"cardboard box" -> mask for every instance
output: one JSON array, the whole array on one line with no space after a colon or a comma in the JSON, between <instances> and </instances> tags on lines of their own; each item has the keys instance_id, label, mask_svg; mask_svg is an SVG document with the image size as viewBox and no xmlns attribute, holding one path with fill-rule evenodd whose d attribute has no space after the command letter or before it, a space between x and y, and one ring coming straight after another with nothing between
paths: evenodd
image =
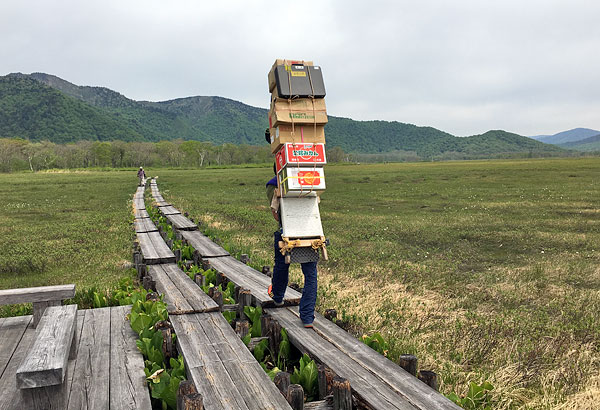
<instances>
[{"instance_id":1,"label":"cardboard box","mask_svg":"<svg viewBox=\"0 0 600 410\"><path fill-rule=\"evenodd\" d=\"M281 191L282 197L291 197L307 195L312 192L318 193L325 190L325 179L323 167L297 167L294 166L290 167L285 167L278 173L279 185Z\"/></svg>"},{"instance_id":2,"label":"cardboard box","mask_svg":"<svg viewBox=\"0 0 600 410\"><path fill-rule=\"evenodd\" d=\"M312 143L299 143L293 144L289 143L285 143L277 153L276 156L276 172L278 173L287 166L306 165L315 165L321 167L326 164L325 149L325 145L321 143L314 144Z\"/></svg>"},{"instance_id":3,"label":"cardboard box","mask_svg":"<svg viewBox=\"0 0 600 410\"><path fill-rule=\"evenodd\" d=\"M269 113L269 127L273 128L283 124L307 124L305 125L314 124L326 124L328 120L326 112L314 110L304 111L282 110L271 110Z\"/></svg>"},{"instance_id":4,"label":"cardboard box","mask_svg":"<svg viewBox=\"0 0 600 410\"><path fill-rule=\"evenodd\" d=\"M310 111L321 111L326 112L326 108L325 99L300 98L291 100L279 98L275 90L272 96L271 101L270 110L275 110Z\"/></svg>"},{"instance_id":5,"label":"cardboard box","mask_svg":"<svg viewBox=\"0 0 600 410\"><path fill-rule=\"evenodd\" d=\"M298 60L290 59L276 59L269 72L268 75L269 91L272 92L276 87L275 71L277 66L281 65L285 65L289 66L293 64L309 66L313 66L313 61Z\"/></svg>"},{"instance_id":6,"label":"cardboard box","mask_svg":"<svg viewBox=\"0 0 600 410\"><path fill-rule=\"evenodd\" d=\"M280 65L275 67L275 74L277 94L283 98L304 98L309 97L320 98L324 98L326 93L321 68L318 66L293 65L289 66Z\"/></svg>"},{"instance_id":7,"label":"cardboard box","mask_svg":"<svg viewBox=\"0 0 600 410\"><path fill-rule=\"evenodd\" d=\"M324 125L294 125L292 129L292 125L281 125L270 129L271 150L274 155L281 147L285 143L325 143Z\"/></svg>"}]
</instances>

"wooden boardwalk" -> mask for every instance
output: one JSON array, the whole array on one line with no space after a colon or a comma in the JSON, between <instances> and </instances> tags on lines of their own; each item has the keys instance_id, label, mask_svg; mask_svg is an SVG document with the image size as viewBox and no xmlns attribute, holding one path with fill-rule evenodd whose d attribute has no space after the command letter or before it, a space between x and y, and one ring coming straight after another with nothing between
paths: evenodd
<instances>
[{"instance_id":1,"label":"wooden boardwalk","mask_svg":"<svg viewBox=\"0 0 600 410\"><path fill-rule=\"evenodd\" d=\"M132 410L136 409L151 410L150 398L145 379L143 358L135 343L137 336L130 327L126 317L130 310L130 305L110 308L83 310L78 311L76 335L72 347L73 358L69 359L66 379L67 403L66 410L89 409ZM20 392L16 386L16 371L36 337L36 330L31 326L32 316L0 318L0 410L24 410Z\"/></svg>"},{"instance_id":2,"label":"wooden boardwalk","mask_svg":"<svg viewBox=\"0 0 600 410\"><path fill-rule=\"evenodd\" d=\"M175 232L196 249L204 266L208 265L242 289L250 292L253 304L264 307L268 318L286 329L291 343L339 376L349 381L354 396L360 408L388 410L399 409L460 409L455 404L395 364L317 313L313 331L304 328L298 316L298 304L302 294L288 288L285 297L286 307L276 307L266 292L270 278L232 257L225 250L197 231L185 231L173 225ZM185 360L189 377L202 395L207 409L270 409L289 408L286 401L218 310L211 312L214 307L201 295L196 292L197 285L173 264L158 264L147 268L172 313L170 319L176 333L178 347ZM163 215L183 215L171 205L159 208ZM160 194L154 180L151 186L155 197ZM150 233L138 233L138 237Z\"/></svg>"},{"instance_id":3,"label":"wooden boardwalk","mask_svg":"<svg viewBox=\"0 0 600 410\"><path fill-rule=\"evenodd\" d=\"M135 219L134 222L134 228L136 233L158 232L157 228L150 218L141 218L139 219Z\"/></svg>"},{"instance_id":4,"label":"wooden boardwalk","mask_svg":"<svg viewBox=\"0 0 600 410\"><path fill-rule=\"evenodd\" d=\"M214 258L209 259L210 267L221 273L237 285L250 291L254 300L256 305L264 307L274 306L274 302L272 298L268 296L267 291L268 287L271 283L271 279L267 276L234 258L230 256ZM288 287L285 293L284 302L287 305L295 305L299 304L302 294Z\"/></svg>"},{"instance_id":5,"label":"wooden boardwalk","mask_svg":"<svg viewBox=\"0 0 600 410\"><path fill-rule=\"evenodd\" d=\"M278 389L228 323L220 312L172 316L171 321L175 330L179 351L183 352L189 377L194 381L197 390L203 395L205 409L229 409L233 410L270 409L275 410L291 408Z\"/></svg>"},{"instance_id":6,"label":"wooden boardwalk","mask_svg":"<svg viewBox=\"0 0 600 410\"><path fill-rule=\"evenodd\" d=\"M224 249L212 241L205 235L198 231L182 231L181 234L184 239L199 253L202 258L212 258L226 256L230 256L229 252Z\"/></svg>"},{"instance_id":7,"label":"wooden boardwalk","mask_svg":"<svg viewBox=\"0 0 600 410\"><path fill-rule=\"evenodd\" d=\"M215 301L211 298L175 264L160 264L148 266L148 273L155 282L157 291L164 296L164 300L167 305L168 311L170 315L219 311L219 307Z\"/></svg>"},{"instance_id":8,"label":"wooden boardwalk","mask_svg":"<svg viewBox=\"0 0 600 410\"><path fill-rule=\"evenodd\" d=\"M154 232L138 233L137 235L143 259L143 261L146 265L150 265L164 263L175 263L175 256L172 250L167 245L159 233L156 231Z\"/></svg>"},{"instance_id":9,"label":"wooden boardwalk","mask_svg":"<svg viewBox=\"0 0 600 410\"><path fill-rule=\"evenodd\" d=\"M362 403L372 408L383 409L460 409L456 405L394 363L361 342L336 325L315 312L314 332L305 330L300 322L297 306L288 308L266 309L268 314L287 330L291 342L304 353L308 354L329 367L338 375L347 379L356 395Z\"/></svg>"}]
</instances>

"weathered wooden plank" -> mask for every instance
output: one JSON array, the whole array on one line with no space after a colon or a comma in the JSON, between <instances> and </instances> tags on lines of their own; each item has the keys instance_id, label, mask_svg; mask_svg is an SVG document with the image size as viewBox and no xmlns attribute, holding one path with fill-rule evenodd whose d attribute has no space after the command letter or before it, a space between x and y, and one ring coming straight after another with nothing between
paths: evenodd
<instances>
[{"instance_id":1,"label":"weathered wooden plank","mask_svg":"<svg viewBox=\"0 0 600 410\"><path fill-rule=\"evenodd\" d=\"M110 347L110 410L134 410L141 409L152 410L151 402L144 371L144 360L136 345L137 334L132 330L126 316L131 311L131 306L111 307L110 314L110 332L111 336Z\"/></svg>"},{"instance_id":2,"label":"weathered wooden plank","mask_svg":"<svg viewBox=\"0 0 600 410\"><path fill-rule=\"evenodd\" d=\"M166 205L168 206L161 206L160 205L159 210L164 216L171 215L180 214L181 212L172 206L170 205Z\"/></svg>"},{"instance_id":3,"label":"weathered wooden plank","mask_svg":"<svg viewBox=\"0 0 600 410\"><path fill-rule=\"evenodd\" d=\"M180 341L180 331L178 327L184 326L193 331L188 334L190 344L196 349L192 353L196 358L190 361L190 373L200 392L205 398L206 408L211 408L206 402L206 396L200 389L205 388L208 394L216 395L208 400L212 403L220 400L220 404L227 409L252 409L256 408L257 399L244 393L253 391L251 384L246 380L227 370L232 366L243 366L234 353L225 356L223 350L232 341L240 341L236 334L231 330L230 338L218 337L219 327L215 322L222 321L221 326L229 326L223 316L218 312L170 317ZM278 408L286 409L285 403L280 407L272 407L267 403L262 403L263 409ZM204 378L211 381L211 385L208 390ZM173 321L180 321L177 328ZM182 349L184 357L186 359L186 350ZM272 383L267 375L268 383ZM245 345L244 350L249 353ZM263 370L259 367L260 371L264 374ZM187 356L191 356L189 350ZM235 364L230 362L235 360Z\"/></svg>"},{"instance_id":4,"label":"weathered wooden plank","mask_svg":"<svg viewBox=\"0 0 600 410\"><path fill-rule=\"evenodd\" d=\"M167 245L161 236L158 232L148 232L147 234L149 237L156 252L157 252L159 260L161 261L157 263L175 263L175 256L173 252Z\"/></svg>"},{"instance_id":5,"label":"weathered wooden plank","mask_svg":"<svg viewBox=\"0 0 600 410\"><path fill-rule=\"evenodd\" d=\"M67 285L45 286L41 287L23 288L0 290L0 305L27 303L50 301L58 301L74 297L75 293L75 285L71 284Z\"/></svg>"},{"instance_id":6,"label":"weathered wooden plank","mask_svg":"<svg viewBox=\"0 0 600 410\"><path fill-rule=\"evenodd\" d=\"M21 410L27 408L23 405L23 401L21 397L20 391L16 386L16 379L15 375L17 370L35 339L36 332L32 327L28 327L7 365L3 374L0 378L0 410ZM32 316L27 316L28 320L32 321Z\"/></svg>"},{"instance_id":7,"label":"weathered wooden plank","mask_svg":"<svg viewBox=\"0 0 600 410\"><path fill-rule=\"evenodd\" d=\"M2 377L7 366L17 347L22 339L32 320L32 316L20 316L16 317L0 318L0 377Z\"/></svg>"},{"instance_id":8,"label":"weathered wooden plank","mask_svg":"<svg viewBox=\"0 0 600 410\"><path fill-rule=\"evenodd\" d=\"M134 216L136 219L145 218L149 218L149 216L148 212L144 209L134 209Z\"/></svg>"},{"instance_id":9,"label":"weathered wooden plank","mask_svg":"<svg viewBox=\"0 0 600 410\"><path fill-rule=\"evenodd\" d=\"M160 257L157 252L150 236L151 232L145 233L138 233L137 237L142 255L143 261L146 264L155 264L160 263ZM152 233L157 233L156 231Z\"/></svg>"},{"instance_id":10,"label":"weathered wooden plank","mask_svg":"<svg viewBox=\"0 0 600 410\"><path fill-rule=\"evenodd\" d=\"M164 300L167 305L168 313L171 314L178 314L193 313L194 309L182 294L181 292L165 272L162 264L152 265L148 266L148 272L155 282L156 288L157 291L164 296ZM194 284L197 289L199 287Z\"/></svg>"},{"instance_id":11,"label":"weathered wooden plank","mask_svg":"<svg viewBox=\"0 0 600 410\"><path fill-rule=\"evenodd\" d=\"M198 251L202 258L210 258L226 256L230 255L226 250L212 241L209 238L198 231L182 231L181 233L183 237L194 249Z\"/></svg>"},{"instance_id":12,"label":"weathered wooden plank","mask_svg":"<svg viewBox=\"0 0 600 410\"><path fill-rule=\"evenodd\" d=\"M220 306L211 298L184 272L175 264L163 264L162 266L166 274L173 284L179 291L181 295L190 305L194 312L200 313L205 312L218 311Z\"/></svg>"},{"instance_id":13,"label":"weathered wooden plank","mask_svg":"<svg viewBox=\"0 0 600 410\"><path fill-rule=\"evenodd\" d=\"M393 409L412 409L418 408L406 398L393 389L387 384L320 336L317 332L304 328L297 316L288 308L280 308L278 309L267 309L266 312L274 318L282 327L286 328L290 340L302 353L308 353L317 360L332 369L336 374L349 380L352 389L367 405L374 409L388 410ZM436 408L438 407L420 407L424 409Z\"/></svg>"},{"instance_id":14,"label":"weathered wooden plank","mask_svg":"<svg viewBox=\"0 0 600 410\"><path fill-rule=\"evenodd\" d=\"M267 295L267 288L271 283L271 279L265 275L232 257L230 256L209 259L211 267L225 275L231 281L243 288L250 290L258 305L265 307L273 306L275 302ZM288 287L284 297L284 302L289 305L297 305L302 297L300 293Z\"/></svg>"},{"instance_id":15,"label":"weathered wooden plank","mask_svg":"<svg viewBox=\"0 0 600 410\"><path fill-rule=\"evenodd\" d=\"M321 337L334 345L338 349L390 386L416 406L420 408L451 409L460 409L455 404L439 393L407 372L399 366L363 343L318 313L315 313L314 329ZM297 307L290 307L290 311L299 318Z\"/></svg>"},{"instance_id":16,"label":"weathered wooden plank","mask_svg":"<svg viewBox=\"0 0 600 410\"><path fill-rule=\"evenodd\" d=\"M135 219L134 222L134 228L136 233L142 233L153 232L158 230L157 228L150 218L143 218L139 219Z\"/></svg>"},{"instance_id":17,"label":"weathered wooden plank","mask_svg":"<svg viewBox=\"0 0 600 410\"><path fill-rule=\"evenodd\" d=\"M46 309L37 328L36 340L16 373L17 387L21 389L37 388L62 384L67 371L67 363L74 334L76 329L77 305L67 305L65 306L53 306Z\"/></svg>"},{"instance_id":18,"label":"weathered wooden plank","mask_svg":"<svg viewBox=\"0 0 600 410\"><path fill-rule=\"evenodd\" d=\"M333 406L332 402L325 400L320 400L322 401L317 401L306 403L304 405L304 410L334 410L334 406Z\"/></svg>"},{"instance_id":19,"label":"weathered wooden plank","mask_svg":"<svg viewBox=\"0 0 600 410\"><path fill-rule=\"evenodd\" d=\"M289 406L281 394L220 313L219 312L177 316L171 316L171 320L178 336L177 339L191 377L205 399L206 409L211 405L221 406L227 408L270 409L289 409Z\"/></svg>"},{"instance_id":20,"label":"weathered wooden plank","mask_svg":"<svg viewBox=\"0 0 600 410\"><path fill-rule=\"evenodd\" d=\"M167 219L174 228L181 230L189 230L191 231L199 229L197 225L187 218L180 214L175 214L173 215L166 215Z\"/></svg>"},{"instance_id":21,"label":"weathered wooden plank","mask_svg":"<svg viewBox=\"0 0 600 410\"><path fill-rule=\"evenodd\" d=\"M109 391L110 337L110 329L111 323L110 308L87 309L79 344L70 393L68 406L69 410L105 409L109 408Z\"/></svg>"},{"instance_id":22,"label":"weathered wooden plank","mask_svg":"<svg viewBox=\"0 0 600 410\"><path fill-rule=\"evenodd\" d=\"M217 388L217 384L223 384L223 372L219 373L217 379L210 367L210 363L218 361L218 357L211 346L194 315L181 315L169 317L177 336L178 351L183 355L186 367L188 378L194 382L199 393L203 396L204 406L208 409L228 409L233 407L221 400L221 393ZM231 380L225 380L226 383L231 384Z\"/></svg>"},{"instance_id":23,"label":"weathered wooden plank","mask_svg":"<svg viewBox=\"0 0 600 410\"><path fill-rule=\"evenodd\" d=\"M76 362L77 357L83 328L83 325L85 321L85 310L78 310L77 315L77 320L75 333L71 349L70 359L68 363L68 369L66 379L65 381L68 394L70 394Z\"/></svg>"},{"instance_id":24,"label":"weathered wooden plank","mask_svg":"<svg viewBox=\"0 0 600 410\"><path fill-rule=\"evenodd\" d=\"M221 360L232 378L238 386L244 384L246 403L250 409L289 409L289 405L269 377L255 359L251 353L228 323L220 317L213 315L199 315L198 319L211 325L202 327L207 335L212 341Z\"/></svg>"},{"instance_id":25,"label":"weathered wooden plank","mask_svg":"<svg viewBox=\"0 0 600 410\"><path fill-rule=\"evenodd\" d=\"M135 209L140 210L144 210L146 209L143 198L134 198L133 201L133 205Z\"/></svg>"}]
</instances>

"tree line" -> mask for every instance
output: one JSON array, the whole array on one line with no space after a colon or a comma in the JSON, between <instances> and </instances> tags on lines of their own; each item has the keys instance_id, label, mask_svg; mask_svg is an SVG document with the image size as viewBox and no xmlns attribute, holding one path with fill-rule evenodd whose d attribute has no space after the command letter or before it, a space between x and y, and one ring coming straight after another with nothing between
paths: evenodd
<instances>
[{"instance_id":1,"label":"tree line","mask_svg":"<svg viewBox=\"0 0 600 410\"><path fill-rule=\"evenodd\" d=\"M218 145L209 142L176 140L155 142L93 141L79 141L74 143L58 144L49 141L35 142L19 138L0 138L0 172L35 171L51 169L68 169L102 167L122 168L133 167L200 167L274 162L274 158L269 146L237 145L227 143ZM327 151L328 162L350 161L351 157L338 147L333 147Z\"/></svg>"}]
</instances>

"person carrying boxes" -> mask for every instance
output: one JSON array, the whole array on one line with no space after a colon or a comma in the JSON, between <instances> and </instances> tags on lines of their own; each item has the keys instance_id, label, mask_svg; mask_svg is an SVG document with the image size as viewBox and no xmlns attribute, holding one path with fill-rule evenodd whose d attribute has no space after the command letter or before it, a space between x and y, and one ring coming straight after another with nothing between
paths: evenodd
<instances>
[{"instance_id":1,"label":"person carrying boxes","mask_svg":"<svg viewBox=\"0 0 600 410\"><path fill-rule=\"evenodd\" d=\"M317 294L317 263L319 259L319 249L323 254L323 259L327 259L325 243L318 206L319 196L325 189L325 176L322 168L326 164L324 127L328 121L325 103L325 89L320 66L315 66L312 61L277 59L268 74L269 90L271 94L271 103L268 115L269 128L264 132L275 158L274 170L275 176L265 184L273 218L279 222L279 228L274 234L274 265L272 282L267 291L277 306L282 306L289 277L289 263L300 263L305 281L299 308L300 318L306 328L312 328Z\"/></svg>"},{"instance_id":2,"label":"person carrying boxes","mask_svg":"<svg viewBox=\"0 0 600 410\"><path fill-rule=\"evenodd\" d=\"M274 232L274 266L272 278L272 283L268 288L268 295L273 299L276 306L283 306L283 300L288 283L289 277L289 264L285 262L285 259L280 250L279 243L282 239L282 229L281 220L278 207L277 176L276 175L266 183L266 188L267 196L273 217L279 224L278 230ZM299 308L300 318L305 328L313 328L314 315L317 293L317 261L301 263L301 267L304 277L304 286ZM275 164L273 169L275 174L276 170Z\"/></svg>"}]
</instances>

